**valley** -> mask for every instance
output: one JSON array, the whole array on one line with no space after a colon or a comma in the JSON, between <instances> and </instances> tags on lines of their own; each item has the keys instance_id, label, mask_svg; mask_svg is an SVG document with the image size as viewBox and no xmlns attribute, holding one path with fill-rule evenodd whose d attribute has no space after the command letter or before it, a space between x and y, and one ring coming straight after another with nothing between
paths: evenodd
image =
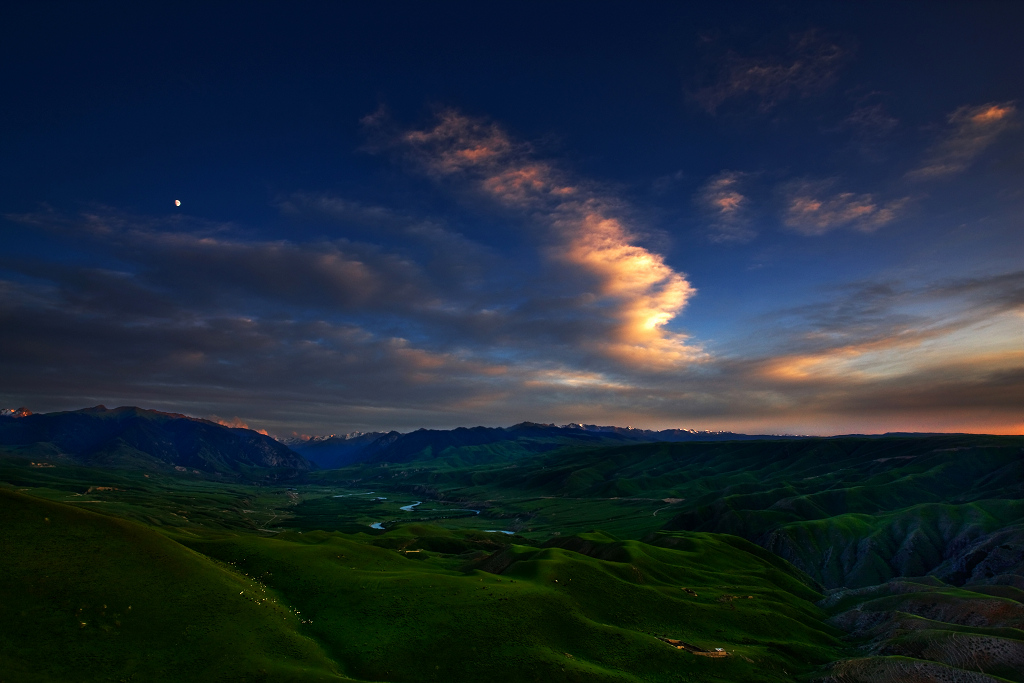
<instances>
[{"instance_id":1,"label":"valley","mask_svg":"<svg viewBox=\"0 0 1024 683\"><path fill-rule=\"evenodd\" d=\"M376 458L337 469L302 468L289 461L286 471L178 468L175 462L111 463L34 444L12 444L0 449L4 585L0 588L6 680L247 680L471 681L483 671L498 681L899 681L1024 681L1024 438L961 435L686 442L559 443L527 452L499 443L423 448L394 462ZM199 445L206 463L224 462L215 448Z\"/></svg>"}]
</instances>

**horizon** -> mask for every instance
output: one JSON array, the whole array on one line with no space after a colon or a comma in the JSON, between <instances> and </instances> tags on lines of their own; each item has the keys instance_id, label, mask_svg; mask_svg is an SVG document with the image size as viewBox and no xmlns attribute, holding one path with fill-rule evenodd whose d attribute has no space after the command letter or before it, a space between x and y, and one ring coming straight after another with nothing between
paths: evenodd
<instances>
[{"instance_id":1,"label":"horizon","mask_svg":"<svg viewBox=\"0 0 1024 683\"><path fill-rule=\"evenodd\" d=\"M263 429L252 427L236 418L227 420L216 415L200 416L177 412L170 412L131 405L124 405L110 408L101 404L82 408L52 412L82 412L101 409L111 412L126 410L139 410L174 417L206 421L225 427L254 431L282 443L299 440L304 441L342 437L355 437L365 435L396 433L403 435L421 431L451 431L459 429L510 429L525 425L532 425L562 429L602 430L607 429L622 429L646 432L684 431L696 434L735 434L739 436L763 436L805 438L872 437L895 436L937 436L966 435L1011 436L1015 434L1002 434L987 432L918 432L898 431L878 433L860 433L856 432L828 434L764 433L750 434L725 430L713 430L688 427L668 427L661 429L651 429L629 425L603 425L575 422L561 424L525 420L514 424L472 425L466 424L447 427L420 427L406 431L383 429L369 432L357 431L314 434L301 434L294 431L289 434L270 433ZM24 405L17 408L0 408L0 416L15 417L47 413L32 411Z\"/></svg>"},{"instance_id":2,"label":"horizon","mask_svg":"<svg viewBox=\"0 0 1024 683\"><path fill-rule=\"evenodd\" d=\"M933 6L829 3L685 5L518 6L494 10L456 2L439 8L399 2L382 9L313 1L300 7L179 4L174 9L129 5L21 5L0 30L7 107L0 111L0 242L0 404L49 413L89 405L141 406L274 433L319 434L510 425L531 421L798 436L903 433L1024 434L1024 87L1018 75L1024 5L996 2Z\"/></svg>"}]
</instances>

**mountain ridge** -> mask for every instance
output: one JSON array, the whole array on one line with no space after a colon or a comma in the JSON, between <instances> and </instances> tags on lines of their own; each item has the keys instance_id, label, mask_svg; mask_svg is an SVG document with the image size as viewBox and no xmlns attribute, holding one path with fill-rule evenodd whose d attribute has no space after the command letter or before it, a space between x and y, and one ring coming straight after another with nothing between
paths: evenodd
<instances>
[{"instance_id":1,"label":"mountain ridge","mask_svg":"<svg viewBox=\"0 0 1024 683\"><path fill-rule=\"evenodd\" d=\"M508 427L460 427L444 430L422 428L409 432L359 432L300 440L288 439L283 441L323 469L332 469L360 463L406 463L440 458L465 459L466 464L510 460L567 446L591 446L654 442L779 440L805 437L781 435L751 435L729 432L683 429L649 430L630 427L604 426L575 423L562 425L524 421Z\"/></svg>"},{"instance_id":2,"label":"mountain ridge","mask_svg":"<svg viewBox=\"0 0 1024 683\"><path fill-rule=\"evenodd\" d=\"M173 470L198 474L247 478L294 478L312 469L311 463L299 454L269 437L249 429L224 426L210 420L128 406L111 409L99 405L79 410L11 416L0 415L0 447L9 455L73 462L84 465L130 469Z\"/></svg>"}]
</instances>

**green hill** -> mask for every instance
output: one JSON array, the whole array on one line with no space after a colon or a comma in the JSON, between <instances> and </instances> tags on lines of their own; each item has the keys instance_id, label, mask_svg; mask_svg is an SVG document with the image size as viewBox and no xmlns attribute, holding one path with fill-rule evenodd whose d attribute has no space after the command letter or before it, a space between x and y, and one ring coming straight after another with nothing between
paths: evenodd
<instances>
[{"instance_id":1,"label":"green hill","mask_svg":"<svg viewBox=\"0 0 1024 683\"><path fill-rule=\"evenodd\" d=\"M94 681L326 681L339 679L336 668L315 641L300 633L300 617L256 580L190 550L156 532L137 524L0 489L0 570L4 579L0 580L0 680L7 682Z\"/></svg>"}]
</instances>

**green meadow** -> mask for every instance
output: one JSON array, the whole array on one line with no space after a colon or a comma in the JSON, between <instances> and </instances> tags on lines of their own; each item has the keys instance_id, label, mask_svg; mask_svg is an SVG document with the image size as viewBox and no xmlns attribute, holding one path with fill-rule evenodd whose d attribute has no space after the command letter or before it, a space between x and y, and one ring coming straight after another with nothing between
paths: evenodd
<instances>
[{"instance_id":1,"label":"green meadow","mask_svg":"<svg viewBox=\"0 0 1024 683\"><path fill-rule=\"evenodd\" d=\"M896 680L908 661L937 681L951 667L971 668L959 659L964 647L985 651L984 680L1020 680L1015 657L1024 656L1024 593L1005 582L978 583L980 571L1020 571L1011 564L1020 524L1021 439L951 437L927 443L880 440L666 444L578 448L469 465L459 452L414 462L367 465L317 472L289 483L222 482L198 474L102 469L66 463L50 465L11 454L0 458L0 625L0 681L479 681L847 681ZM968 570L949 559L950 536L993 545Z\"/></svg>"}]
</instances>

